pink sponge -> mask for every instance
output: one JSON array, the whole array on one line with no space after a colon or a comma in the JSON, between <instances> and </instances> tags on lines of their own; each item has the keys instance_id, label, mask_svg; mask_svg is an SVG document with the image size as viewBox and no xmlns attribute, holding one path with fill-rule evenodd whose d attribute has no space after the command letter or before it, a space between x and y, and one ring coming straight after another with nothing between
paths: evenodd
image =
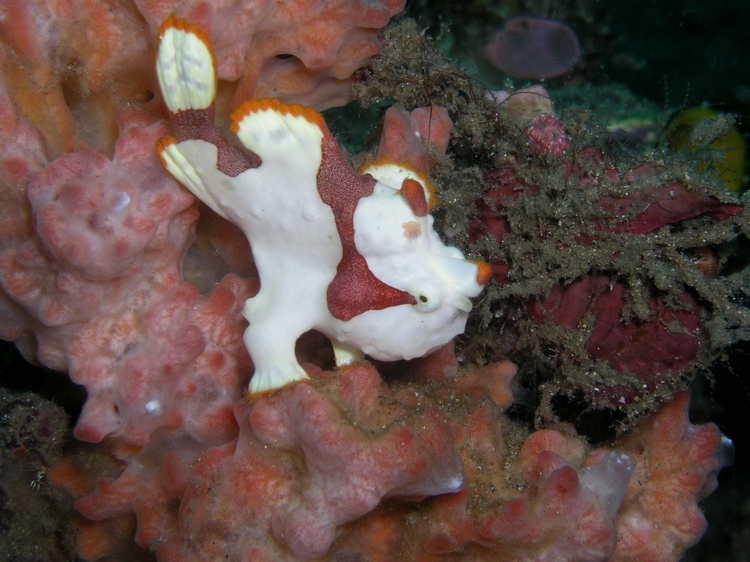
<instances>
[{"instance_id":1,"label":"pink sponge","mask_svg":"<svg viewBox=\"0 0 750 562\"><path fill-rule=\"evenodd\" d=\"M59 465L50 476L80 497L75 507L90 520L79 534L79 552L91 560L122 552L120 529L136 514L136 543L154 550L159 561L232 559L257 561L290 560L392 560L395 552L403 560L579 561L584 560L675 560L701 536L706 524L696 502L714 489L724 443L714 425L693 426L687 419L687 393L635 427L614 448L592 448L566 424L528 434L504 415L491 389L510 385L515 368L506 362L482 370L483 381L445 380L427 385L386 386L372 366L357 365L338 372L319 372L310 380L258 398L241 400L234 410L240 433L234 441L207 448L181 431L157 431L148 445L137 452L116 451L128 464L92 489L84 483L87 471L71 462Z\"/></svg>"},{"instance_id":2,"label":"pink sponge","mask_svg":"<svg viewBox=\"0 0 750 562\"><path fill-rule=\"evenodd\" d=\"M153 146L166 131L165 123L148 124L148 115L133 113L123 119L122 132L111 159L96 151L82 150L58 158L32 178L28 187L28 199L37 233L24 232L28 238L0 255L0 283L26 338L20 340L28 357L37 357L52 367L69 370L72 380L87 387L88 399L75 430L78 438L97 442L109 434L134 444L144 445L155 428L185 425L188 434L233 437L235 428L231 413L243 380L252 368L241 341L241 305L257 288L257 283L230 275L202 299L194 286L181 280L180 260L192 240L194 224L198 217L194 199L163 173Z\"/></svg>"},{"instance_id":3,"label":"pink sponge","mask_svg":"<svg viewBox=\"0 0 750 562\"><path fill-rule=\"evenodd\" d=\"M419 407L406 407L403 401L412 402L415 392L409 390L402 398L388 390L372 367L355 366L341 374L321 373L322 382L300 384L252 401L242 400L234 410L240 428L237 442L201 451L199 442L179 434L157 433L147 447L129 458L127 470L114 482L100 481L94 493L77 501L76 508L89 519L98 520L123 516L133 511L138 515L137 542L143 546L156 545L160 560L213 559L219 554L236 553L240 559L277 560L291 555L300 560L325 554L344 525L372 511L385 496L419 497L454 492L463 485L462 468L447 422L431 399ZM179 503L190 508L176 510ZM192 535L200 540L186 540Z\"/></svg>"},{"instance_id":4,"label":"pink sponge","mask_svg":"<svg viewBox=\"0 0 750 562\"><path fill-rule=\"evenodd\" d=\"M702 534L706 524L696 501L713 490L723 447L721 435L715 425L692 426L687 417L688 394L683 394L634 428L616 449L591 449L566 425L529 434L516 453L503 447L515 442L512 425L502 422L490 408L478 409L465 422L463 457L466 476L466 490L425 501L420 507L388 504L370 514L337 543L337 559L356 559L364 553L367 560L388 560L395 551L404 560L443 561L462 559L510 562L521 560L555 561L636 560L676 561Z\"/></svg>"}]
</instances>

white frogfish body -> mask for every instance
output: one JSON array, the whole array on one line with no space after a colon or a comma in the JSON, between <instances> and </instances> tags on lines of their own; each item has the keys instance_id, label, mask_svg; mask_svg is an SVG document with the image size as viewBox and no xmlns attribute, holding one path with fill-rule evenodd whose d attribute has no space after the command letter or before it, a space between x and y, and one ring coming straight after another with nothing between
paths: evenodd
<instances>
[{"instance_id":1,"label":"white frogfish body","mask_svg":"<svg viewBox=\"0 0 750 562\"><path fill-rule=\"evenodd\" d=\"M243 338L256 370L248 386L251 393L266 392L308 377L295 358L295 343L302 334L314 328L331 339L338 366L369 356L387 361L420 357L440 347L462 332L471 306L470 298L478 295L491 274L487 264L466 260L458 249L446 246L436 234L429 211L433 196L424 179L407 167L389 163L376 163L358 174L342 156L322 117L314 110L269 99L249 100L233 113L231 128L246 150L233 146L214 127L215 65L210 43L197 26L171 17L161 25L157 69L162 94L173 117L175 137L160 140L158 150L165 168L216 213L242 228L250 243L260 279L260 292L246 302L243 312L249 323Z\"/></svg>"}]
</instances>

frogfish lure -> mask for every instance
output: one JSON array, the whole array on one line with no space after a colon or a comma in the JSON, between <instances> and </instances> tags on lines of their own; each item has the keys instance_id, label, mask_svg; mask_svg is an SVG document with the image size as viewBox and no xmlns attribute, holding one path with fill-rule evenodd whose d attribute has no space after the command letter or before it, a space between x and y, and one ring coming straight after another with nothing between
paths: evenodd
<instances>
[{"instance_id":1,"label":"frogfish lure","mask_svg":"<svg viewBox=\"0 0 750 562\"><path fill-rule=\"evenodd\" d=\"M365 356L388 361L424 356L463 332L472 305L469 299L478 295L491 275L487 263L466 260L459 249L444 244L435 231L429 210L434 198L425 179L405 165L379 161L357 173L345 159L320 114L311 108L284 104L275 99L253 99L244 103L231 116L231 129L245 149L228 142L214 126L214 102L217 86L216 61L209 39L194 24L171 17L159 29L157 72L162 95L173 119L174 137L161 139L157 146L161 161L170 174L219 215L240 227L248 238L260 279L260 291L246 302L242 313L249 322L243 339L256 368L249 385L250 393L266 392L309 377L295 358L295 343L302 334L314 328L332 340L337 366L346 365Z\"/></svg>"}]
</instances>

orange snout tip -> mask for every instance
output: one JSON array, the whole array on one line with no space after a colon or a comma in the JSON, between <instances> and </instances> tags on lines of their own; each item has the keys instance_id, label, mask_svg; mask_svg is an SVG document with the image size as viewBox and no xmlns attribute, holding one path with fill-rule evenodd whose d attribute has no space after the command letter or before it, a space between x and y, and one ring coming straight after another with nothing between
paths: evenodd
<instances>
[{"instance_id":1,"label":"orange snout tip","mask_svg":"<svg viewBox=\"0 0 750 562\"><path fill-rule=\"evenodd\" d=\"M491 279L492 275L492 270L490 265L483 261L477 260L471 260L477 267L476 281L480 285L485 285Z\"/></svg>"}]
</instances>

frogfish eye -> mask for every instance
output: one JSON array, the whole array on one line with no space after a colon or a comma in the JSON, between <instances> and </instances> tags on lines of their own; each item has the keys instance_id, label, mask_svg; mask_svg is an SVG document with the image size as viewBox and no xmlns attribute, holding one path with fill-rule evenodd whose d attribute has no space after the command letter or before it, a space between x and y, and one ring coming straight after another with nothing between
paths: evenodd
<instances>
[{"instance_id":1,"label":"frogfish eye","mask_svg":"<svg viewBox=\"0 0 750 562\"><path fill-rule=\"evenodd\" d=\"M439 299L435 296L433 296L426 292L418 292L414 295L417 302L415 306L421 312L430 312L438 308L440 304Z\"/></svg>"}]
</instances>

